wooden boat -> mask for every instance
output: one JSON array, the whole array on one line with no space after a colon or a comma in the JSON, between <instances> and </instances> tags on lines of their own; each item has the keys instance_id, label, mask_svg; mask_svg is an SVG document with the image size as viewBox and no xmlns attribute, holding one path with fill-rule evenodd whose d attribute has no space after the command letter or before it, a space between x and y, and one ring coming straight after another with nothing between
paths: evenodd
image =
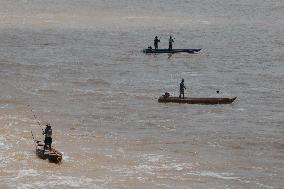
<instances>
[{"instance_id":1,"label":"wooden boat","mask_svg":"<svg viewBox=\"0 0 284 189\"><path fill-rule=\"evenodd\" d=\"M148 49L143 49L143 52L147 54L152 53L181 53L179 52L194 53L198 52L202 49L171 49L173 50L167 49L158 49L146 48Z\"/></svg>"},{"instance_id":2,"label":"wooden boat","mask_svg":"<svg viewBox=\"0 0 284 189\"><path fill-rule=\"evenodd\" d=\"M192 98L184 97L186 98L172 97L165 97L164 95L160 97L159 96L158 102L162 103L166 103L170 102L175 103L180 103L197 104L229 104L233 102L237 97L231 98Z\"/></svg>"},{"instance_id":3,"label":"wooden boat","mask_svg":"<svg viewBox=\"0 0 284 189\"><path fill-rule=\"evenodd\" d=\"M51 162L56 163L60 163L62 159L62 153L61 153L55 149L53 148L50 149L52 150L46 149L44 149L44 144L40 141L36 141L35 146L36 144L36 153L38 157L45 160L47 159Z\"/></svg>"}]
</instances>

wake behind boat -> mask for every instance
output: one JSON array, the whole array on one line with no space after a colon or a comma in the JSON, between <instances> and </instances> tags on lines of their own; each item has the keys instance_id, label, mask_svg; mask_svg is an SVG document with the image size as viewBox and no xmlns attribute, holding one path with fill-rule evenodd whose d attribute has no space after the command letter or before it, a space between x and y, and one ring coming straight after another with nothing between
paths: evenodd
<instances>
[{"instance_id":1,"label":"wake behind boat","mask_svg":"<svg viewBox=\"0 0 284 189\"><path fill-rule=\"evenodd\" d=\"M157 54L156 53L158 54L159 53L180 53L182 52L191 53L191 54L199 52L202 49L158 49L146 48L148 49L143 49L143 52L147 54L153 53Z\"/></svg>"},{"instance_id":2,"label":"wake behind boat","mask_svg":"<svg viewBox=\"0 0 284 189\"><path fill-rule=\"evenodd\" d=\"M159 97L158 102L162 103L166 103L170 102L175 103L179 103L196 104L230 104L238 97L230 98L189 98L187 97L183 98L175 97L171 97L163 95L164 96Z\"/></svg>"}]
</instances>

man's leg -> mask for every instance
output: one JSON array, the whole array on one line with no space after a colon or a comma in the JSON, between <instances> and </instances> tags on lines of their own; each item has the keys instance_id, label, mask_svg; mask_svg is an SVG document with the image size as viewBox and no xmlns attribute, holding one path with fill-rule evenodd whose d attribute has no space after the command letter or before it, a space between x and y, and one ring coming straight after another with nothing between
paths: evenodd
<instances>
[{"instance_id":1,"label":"man's leg","mask_svg":"<svg viewBox=\"0 0 284 189\"><path fill-rule=\"evenodd\" d=\"M47 144L48 142L46 137L45 136L44 145L44 151L47 147Z\"/></svg>"}]
</instances>

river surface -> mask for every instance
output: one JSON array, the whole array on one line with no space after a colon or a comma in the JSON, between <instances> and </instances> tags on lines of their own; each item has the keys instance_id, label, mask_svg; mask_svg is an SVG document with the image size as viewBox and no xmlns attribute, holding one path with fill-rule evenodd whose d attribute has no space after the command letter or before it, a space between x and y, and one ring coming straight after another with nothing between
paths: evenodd
<instances>
[{"instance_id":1,"label":"river surface","mask_svg":"<svg viewBox=\"0 0 284 189\"><path fill-rule=\"evenodd\" d=\"M181 189L226 188L279 189L284 188L284 7L284 0L142 0L46 0L0 0L0 188L136 188ZM186 96L197 97L237 97L233 104L213 105L161 104L156 101L166 91L178 96L179 82L185 78ZM54 164L36 157L31 132L32 131L36 139L43 140L38 121L43 125L49 122L53 128L53 146L64 154L62 164ZM182 53L176 54L145 55L140 51L152 44L155 34L161 38L160 48L167 48L169 35L175 36L174 48L202 48L201 53L193 54Z\"/></svg>"}]
</instances>

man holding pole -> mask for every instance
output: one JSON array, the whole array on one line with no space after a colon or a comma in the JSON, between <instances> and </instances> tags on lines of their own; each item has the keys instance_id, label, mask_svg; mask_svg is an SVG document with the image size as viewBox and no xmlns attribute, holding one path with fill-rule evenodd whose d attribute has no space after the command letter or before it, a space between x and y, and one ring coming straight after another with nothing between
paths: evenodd
<instances>
[{"instance_id":1,"label":"man holding pole","mask_svg":"<svg viewBox=\"0 0 284 189\"><path fill-rule=\"evenodd\" d=\"M52 139L51 135L52 137L52 129L50 125L51 124L47 124L45 129L43 133L41 134L45 135L44 145L44 149L48 149L51 150Z\"/></svg>"}]
</instances>

